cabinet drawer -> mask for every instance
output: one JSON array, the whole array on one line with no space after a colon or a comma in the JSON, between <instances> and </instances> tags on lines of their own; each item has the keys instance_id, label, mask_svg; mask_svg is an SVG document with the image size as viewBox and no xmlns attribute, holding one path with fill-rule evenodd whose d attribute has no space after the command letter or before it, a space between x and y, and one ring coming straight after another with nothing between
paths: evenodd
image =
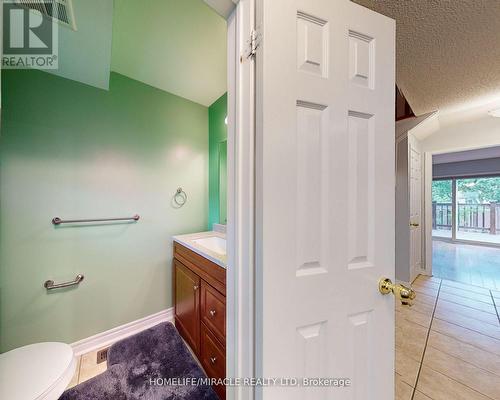
<instances>
[{"instance_id":1,"label":"cabinet drawer","mask_svg":"<svg viewBox=\"0 0 500 400\"><path fill-rule=\"evenodd\" d=\"M208 328L201 322L201 343L200 360L208 376L212 378L221 379L225 379L226 369L225 371L226 363L225 349ZM225 387L217 384L214 389L221 399L225 399Z\"/></svg>"},{"instance_id":2,"label":"cabinet drawer","mask_svg":"<svg viewBox=\"0 0 500 400\"><path fill-rule=\"evenodd\" d=\"M226 310L225 297L203 280L201 282L201 319L217 338L221 343L225 344L226 332Z\"/></svg>"}]
</instances>

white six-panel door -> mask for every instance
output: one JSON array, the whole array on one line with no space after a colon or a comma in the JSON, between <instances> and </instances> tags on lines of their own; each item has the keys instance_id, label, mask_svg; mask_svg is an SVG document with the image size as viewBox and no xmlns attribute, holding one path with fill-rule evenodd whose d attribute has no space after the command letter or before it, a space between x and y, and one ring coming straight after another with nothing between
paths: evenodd
<instances>
[{"instance_id":1,"label":"white six-panel door","mask_svg":"<svg viewBox=\"0 0 500 400\"><path fill-rule=\"evenodd\" d=\"M257 22L263 39L257 54L256 228L256 374L265 377L326 377L349 378L353 385L345 388L265 387L257 392L263 399L322 399L391 400L393 396L394 319L394 298L378 293L378 279L383 276L394 279L394 45L395 22L346 0L260 0L257 6Z\"/></svg>"}]
</instances>

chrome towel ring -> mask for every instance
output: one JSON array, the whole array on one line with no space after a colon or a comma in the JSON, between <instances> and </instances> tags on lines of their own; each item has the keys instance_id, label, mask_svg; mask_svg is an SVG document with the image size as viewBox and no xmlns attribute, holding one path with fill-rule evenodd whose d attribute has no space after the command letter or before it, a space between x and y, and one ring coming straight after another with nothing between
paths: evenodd
<instances>
[{"instance_id":1,"label":"chrome towel ring","mask_svg":"<svg viewBox=\"0 0 500 400\"><path fill-rule=\"evenodd\" d=\"M177 206L181 207L186 203L187 199L187 195L182 188L183 187L179 187L176 191L175 195L174 196L174 201Z\"/></svg>"}]
</instances>

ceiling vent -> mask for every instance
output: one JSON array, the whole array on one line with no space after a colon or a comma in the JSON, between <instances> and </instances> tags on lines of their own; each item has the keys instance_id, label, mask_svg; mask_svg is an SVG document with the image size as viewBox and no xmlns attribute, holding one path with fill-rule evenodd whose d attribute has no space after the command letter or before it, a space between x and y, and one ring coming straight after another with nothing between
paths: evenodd
<instances>
[{"instance_id":1,"label":"ceiling vent","mask_svg":"<svg viewBox=\"0 0 500 400\"><path fill-rule=\"evenodd\" d=\"M39 11L43 16L56 21L62 25L70 28L76 32L77 28L74 13L72 0L16 0L17 3L22 6L31 10Z\"/></svg>"}]
</instances>

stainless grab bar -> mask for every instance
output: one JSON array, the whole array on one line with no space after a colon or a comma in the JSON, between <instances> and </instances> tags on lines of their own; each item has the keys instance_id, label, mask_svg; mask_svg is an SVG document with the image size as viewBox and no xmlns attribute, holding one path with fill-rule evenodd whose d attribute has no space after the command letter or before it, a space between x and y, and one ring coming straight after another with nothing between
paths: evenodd
<instances>
[{"instance_id":1,"label":"stainless grab bar","mask_svg":"<svg viewBox=\"0 0 500 400\"><path fill-rule=\"evenodd\" d=\"M55 284L53 280L49 280L45 281L44 286L47 290L51 290L61 288L77 285L84 279L84 275L80 274L78 274L75 279L75 280L72 281Z\"/></svg>"},{"instance_id":2,"label":"stainless grab bar","mask_svg":"<svg viewBox=\"0 0 500 400\"><path fill-rule=\"evenodd\" d=\"M60 217L54 217L51 222L55 225L58 225L68 223L84 223L99 222L120 221L126 221L130 220L137 221L141 218L137 214L132 217L111 218L91 219L66 220L62 220Z\"/></svg>"}]
</instances>

